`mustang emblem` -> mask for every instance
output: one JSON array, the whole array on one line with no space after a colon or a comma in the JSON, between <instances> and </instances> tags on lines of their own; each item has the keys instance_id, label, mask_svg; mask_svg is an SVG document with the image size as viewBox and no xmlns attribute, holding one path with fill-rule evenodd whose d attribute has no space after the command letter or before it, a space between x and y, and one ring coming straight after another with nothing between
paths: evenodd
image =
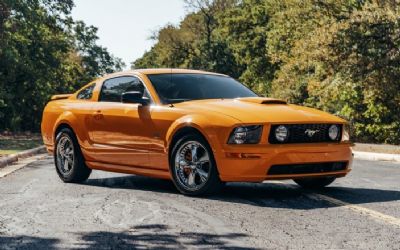
<instances>
[{"instance_id":1,"label":"mustang emblem","mask_svg":"<svg viewBox=\"0 0 400 250\"><path fill-rule=\"evenodd\" d=\"M317 130L307 129L306 131L305 129L305 134L309 137L311 138L312 137L321 130Z\"/></svg>"}]
</instances>

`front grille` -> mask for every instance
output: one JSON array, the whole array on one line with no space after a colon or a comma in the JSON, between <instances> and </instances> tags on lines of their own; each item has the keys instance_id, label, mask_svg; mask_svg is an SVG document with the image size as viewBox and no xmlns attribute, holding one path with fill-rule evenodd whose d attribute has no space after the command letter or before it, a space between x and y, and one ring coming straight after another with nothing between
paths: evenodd
<instances>
[{"instance_id":1,"label":"front grille","mask_svg":"<svg viewBox=\"0 0 400 250\"><path fill-rule=\"evenodd\" d=\"M347 162L330 162L326 163L321 163L301 164L279 165L275 165L271 166L267 174L270 175L283 175L302 174L325 173L340 171L341 171L345 170L347 166Z\"/></svg>"},{"instance_id":2,"label":"front grille","mask_svg":"<svg viewBox=\"0 0 400 250\"><path fill-rule=\"evenodd\" d=\"M342 129L342 125L336 124L340 128L339 135L337 139L333 141L330 139L328 134L329 128L332 124L280 124L276 125L272 125L269 136L269 143L273 144L292 143L304 143L327 142L336 142L340 141L341 137ZM289 138L284 142L279 142L275 137L275 129L282 125L287 127L289 131ZM306 131L316 131L312 135Z\"/></svg>"}]
</instances>

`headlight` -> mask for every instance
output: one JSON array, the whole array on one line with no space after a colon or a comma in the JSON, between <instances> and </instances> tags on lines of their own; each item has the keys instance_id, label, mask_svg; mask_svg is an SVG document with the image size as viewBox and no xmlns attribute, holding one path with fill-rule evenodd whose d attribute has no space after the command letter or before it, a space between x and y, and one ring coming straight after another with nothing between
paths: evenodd
<instances>
[{"instance_id":1,"label":"headlight","mask_svg":"<svg viewBox=\"0 0 400 250\"><path fill-rule=\"evenodd\" d=\"M260 125L254 125L252 126L243 126L235 128L232 132L229 138L228 143L229 144L256 144L260 142L260 140L262 132L262 126Z\"/></svg>"},{"instance_id":2,"label":"headlight","mask_svg":"<svg viewBox=\"0 0 400 250\"><path fill-rule=\"evenodd\" d=\"M342 141L345 142L350 142L350 126L348 124L344 124L346 125L343 125L343 130Z\"/></svg>"},{"instance_id":3,"label":"headlight","mask_svg":"<svg viewBox=\"0 0 400 250\"><path fill-rule=\"evenodd\" d=\"M289 135L289 131L287 127L283 125L281 125L275 129L275 138L280 142L284 142L288 139Z\"/></svg>"},{"instance_id":4,"label":"headlight","mask_svg":"<svg viewBox=\"0 0 400 250\"><path fill-rule=\"evenodd\" d=\"M332 125L329 127L328 134L330 139L334 141L338 139L340 133L340 129L338 125Z\"/></svg>"}]
</instances>

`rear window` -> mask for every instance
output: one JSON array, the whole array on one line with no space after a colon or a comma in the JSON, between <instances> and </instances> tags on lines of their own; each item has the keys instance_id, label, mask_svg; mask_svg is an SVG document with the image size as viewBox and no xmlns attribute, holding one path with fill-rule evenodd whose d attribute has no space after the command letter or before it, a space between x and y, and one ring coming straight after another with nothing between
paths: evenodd
<instances>
[{"instance_id":1,"label":"rear window","mask_svg":"<svg viewBox=\"0 0 400 250\"><path fill-rule=\"evenodd\" d=\"M93 92L95 85L95 83L92 84L85 88L80 91L77 96L77 99L86 100L88 100L92 98Z\"/></svg>"}]
</instances>

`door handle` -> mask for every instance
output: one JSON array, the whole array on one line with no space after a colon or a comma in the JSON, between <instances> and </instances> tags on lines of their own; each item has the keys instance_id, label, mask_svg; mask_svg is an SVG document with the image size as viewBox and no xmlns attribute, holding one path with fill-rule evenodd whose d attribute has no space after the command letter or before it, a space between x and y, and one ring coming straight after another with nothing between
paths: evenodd
<instances>
[{"instance_id":1,"label":"door handle","mask_svg":"<svg viewBox=\"0 0 400 250\"><path fill-rule=\"evenodd\" d=\"M93 116L95 120L99 120L104 118L104 115L100 112L102 111L98 110L97 111L93 113Z\"/></svg>"}]
</instances>

